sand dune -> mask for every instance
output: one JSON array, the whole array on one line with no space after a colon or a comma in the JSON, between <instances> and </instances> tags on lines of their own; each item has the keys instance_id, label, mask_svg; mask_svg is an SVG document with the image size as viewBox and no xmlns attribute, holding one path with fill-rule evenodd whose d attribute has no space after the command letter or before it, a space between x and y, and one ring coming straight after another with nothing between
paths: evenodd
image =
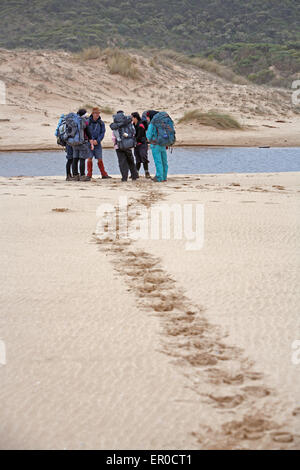
<instances>
[{"instance_id":1,"label":"sand dune","mask_svg":"<svg viewBox=\"0 0 300 470\"><path fill-rule=\"evenodd\" d=\"M292 342L299 338L299 208L298 174L235 175L170 177L168 184L159 186L141 179L138 183L121 185L118 180L68 184L61 178L0 178L1 231L1 282L0 337L7 347L7 364L1 367L1 415L0 448L92 449L163 449L260 448L281 449L300 448L299 366L292 363ZM101 242L93 237L96 227L96 208L104 202L116 205L121 195L128 196L131 206L152 207L160 202L201 203L205 205L205 246L200 252L188 253L183 241L127 241Z\"/></svg>"},{"instance_id":2,"label":"sand dune","mask_svg":"<svg viewBox=\"0 0 300 470\"><path fill-rule=\"evenodd\" d=\"M102 116L108 125L111 121L111 111L106 108L116 111L121 108L128 113L150 109L167 109L177 122L187 110L198 108L205 112L211 110L232 114L244 126L244 130L222 131L199 125L181 124L177 126L178 145L277 146L300 146L300 139L298 130L300 118L292 104L291 92L281 89L276 89L253 85L237 85L190 65L183 65L170 60L153 68L152 63L153 56L150 52L130 53L136 62L140 77L134 80L109 73L105 60L100 58L83 62L76 61L70 53L49 51L9 51L0 49L0 80L5 82L7 89L7 105L0 105L0 123L1 127L0 150L26 150L57 149L56 142L53 134L60 114L78 109L79 106L91 106L98 104L104 110ZM111 147L111 136L109 131L104 141L104 146Z\"/></svg>"}]
</instances>

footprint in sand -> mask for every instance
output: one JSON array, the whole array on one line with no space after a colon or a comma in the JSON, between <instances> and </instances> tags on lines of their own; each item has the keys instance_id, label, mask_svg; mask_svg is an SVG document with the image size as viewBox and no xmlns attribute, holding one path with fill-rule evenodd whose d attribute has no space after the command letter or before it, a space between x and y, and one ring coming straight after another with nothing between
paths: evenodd
<instances>
[{"instance_id":1,"label":"footprint in sand","mask_svg":"<svg viewBox=\"0 0 300 470\"><path fill-rule=\"evenodd\" d=\"M262 398L270 395L271 391L264 387L254 386L247 386L247 387L242 388L243 392L249 393L249 394L259 398Z\"/></svg>"},{"instance_id":2,"label":"footprint in sand","mask_svg":"<svg viewBox=\"0 0 300 470\"><path fill-rule=\"evenodd\" d=\"M287 432L275 432L277 433L272 433L271 436L274 442L283 443L289 443L293 442L294 438L293 435Z\"/></svg>"},{"instance_id":3,"label":"footprint in sand","mask_svg":"<svg viewBox=\"0 0 300 470\"><path fill-rule=\"evenodd\" d=\"M228 421L218 429L212 430L214 438L219 431L222 440L227 439L234 448L241 446L243 440L255 441L267 438L278 444L290 444L294 439L292 434L281 430L277 424L272 422L261 412L257 415L248 414L260 404L264 407L267 399L268 405L272 405L273 392L257 382L263 379L262 373L253 371L247 360L243 356L243 352L223 342L225 337L216 326L210 324L203 316L203 309L196 305L192 306L173 280L162 268L160 259L142 250L133 251L134 244L132 240L103 241L95 239L101 251L112 254L112 261L117 272L124 275L130 292L138 298L140 307L162 319L165 336L162 345L161 351L174 359L179 366L185 367L191 380L198 374L199 380L193 389L200 395L204 390L198 384L204 382L213 384L213 392L208 395L210 404L221 411ZM134 202L149 207L162 198L162 193L147 192ZM232 415L238 408L238 414L244 416L240 421L232 421ZM300 416L300 407L293 411L293 416ZM244 203L256 203L256 201L240 201ZM183 189L179 185L176 189ZM232 364L235 368L233 373Z\"/></svg>"},{"instance_id":4,"label":"footprint in sand","mask_svg":"<svg viewBox=\"0 0 300 470\"><path fill-rule=\"evenodd\" d=\"M66 208L56 208L52 209L52 212L61 213L71 212L70 211L70 209Z\"/></svg>"},{"instance_id":5,"label":"footprint in sand","mask_svg":"<svg viewBox=\"0 0 300 470\"><path fill-rule=\"evenodd\" d=\"M300 416L300 407L298 408L296 408L293 412L293 414L292 412L293 416Z\"/></svg>"},{"instance_id":6,"label":"footprint in sand","mask_svg":"<svg viewBox=\"0 0 300 470\"><path fill-rule=\"evenodd\" d=\"M209 395L209 399L210 397L215 403L217 407L224 408L234 408L238 406L244 401L244 397L242 395L224 396L219 397L217 396Z\"/></svg>"}]
</instances>

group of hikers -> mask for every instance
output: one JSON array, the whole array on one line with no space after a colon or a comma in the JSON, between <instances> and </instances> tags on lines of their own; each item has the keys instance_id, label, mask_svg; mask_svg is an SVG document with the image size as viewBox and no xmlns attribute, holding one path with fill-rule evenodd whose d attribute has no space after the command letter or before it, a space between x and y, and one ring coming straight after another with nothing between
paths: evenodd
<instances>
[{"instance_id":1,"label":"group of hikers","mask_svg":"<svg viewBox=\"0 0 300 470\"><path fill-rule=\"evenodd\" d=\"M167 182L168 167L167 149L175 144L175 130L173 121L167 113L150 110L143 113L142 118L138 112L133 112L130 116L126 116L123 111L118 111L113 117L113 122L110 126L112 133L112 141L117 154L120 171L123 183L128 180L129 172L133 181L139 179L139 171L143 165L145 177L156 182ZM104 168L102 142L106 132L106 127L100 115L99 107L94 107L90 116L88 118L86 109L79 109L77 113L72 113L61 116L55 133L57 139L57 143L65 148L67 161L66 166L66 181L91 181L93 174L93 158L97 160L99 169L103 179L111 178ZM150 145L156 169L156 174L154 178L150 177L148 151Z\"/></svg>"}]
</instances>

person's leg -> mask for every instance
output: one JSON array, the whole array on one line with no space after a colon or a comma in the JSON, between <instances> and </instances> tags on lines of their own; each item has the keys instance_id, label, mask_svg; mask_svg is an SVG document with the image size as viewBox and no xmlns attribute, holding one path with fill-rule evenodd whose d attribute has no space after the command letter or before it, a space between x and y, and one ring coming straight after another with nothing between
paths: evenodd
<instances>
[{"instance_id":1,"label":"person's leg","mask_svg":"<svg viewBox=\"0 0 300 470\"><path fill-rule=\"evenodd\" d=\"M102 157L101 159L98 159L98 167L100 171L101 175L103 179L109 178L109 177L106 171L104 165Z\"/></svg>"},{"instance_id":2,"label":"person's leg","mask_svg":"<svg viewBox=\"0 0 300 470\"><path fill-rule=\"evenodd\" d=\"M140 167L141 169L141 165L140 148L141 146L140 145L136 147L135 146L134 152L136 164L136 168L139 173Z\"/></svg>"},{"instance_id":3,"label":"person's leg","mask_svg":"<svg viewBox=\"0 0 300 470\"><path fill-rule=\"evenodd\" d=\"M166 148L162 147L161 150L162 159L163 169L163 181L167 181L168 173L168 160Z\"/></svg>"},{"instance_id":4,"label":"person's leg","mask_svg":"<svg viewBox=\"0 0 300 470\"><path fill-rule=\"evenodd\" d=\"M132 179L134 180L138 179L138 171L137 171L133 155L131 150L127 150L129 151L126 151L126 156Z\"/></svg>"},{"instance_id":5,"label":"person's leg","mask_svg":"<svg viewBox=\"0 0 300 470\"><path fill-rule=\"evenodd\" d=\"M73 172L73 179L78 180L79 178L78 163L79 165L79 152L78 148L73 148L73 162L72 166Z\"/></svg>"},{"instance_id":6,"label":"person's leg","mask_svg":"<svg viewBox=\"0 0 300 470\"><path fill-rule=\"evenodd\" d=\"M89 176L85 176L85 168L86 160L88 160L91 155L90 143L87 141L85 143L79 146L80 169L80 180L83 181L90 181L91 178Z\"/></svg>"},{"instance_id":7,"label":"person's leg","mask_svg":"<svg viewBox=\"0 0 300 470\"><path fill-rule=\"evenodd\" d=\"M156 177L157 181L162 182L163 180L163 168L162 159L161 148L158 146L153 145L151 148L156 169Z\"/></svg>"},{"instance_id":8,"label":"person's leg","mask_svg":"<svg viewBox=\"0 0 300 470\"><path fill-rule=\"evenodd\" d=\"M75 178L79 176L78 168L79 158L79 154L77 149L73 149L73 161L72 165L73 173L73 177Z\"/></svg>"},{"instance_id":9,"label":"person's leg","mask_svg":"<svg viewBox=\"0 0 300 470\"><path fill-rule=\"evenodd\" d=\"M66 167L66 179L67 181L72 179L72 172L71 170L73 158L73 148L68 145L66 145L66 160L67 158Z\"/></svg>"},{"instance_id":10,"label":"person's leg","mask_svg":"<svg viewBox=\"0 0 300 470\"><path fill-rule=\"evenodd\" d=\"M93 159L91 158L90 157L87 161L87 176L91 178L92 178L93 174Z\"/></svg>"},{"instance_id":11,"label":"person's leg","mask_svg":"<svg viewBox=\"0 0 300 470\"><path fill-rule=\"evenodd\" d=\"M83 177L85 176L85 163L86 159L82 158L80 158L80 176Z\"/></svg>"},{"instance_id":12,"label":"person's leg","mask_svg":"<svg viewBox=\"0 0 300 470\"><path fill-rule=\"evenodd\" d=\"M126 153L125 152L120 150L116 150L116 151L118 158L119 165L120 171L122 177L122 181L127 181L128 179L128 173L129 169L127 159Z\"/></svg>"},{"instance_id":13,"label":"person's leg","mask_svg":"<svg viewBox=\"0 0 300 470\"><path fill-rule=\"evenodd\" d=\"M146 177L149 178L150 176L149 169L148 150L148 144L145 143L140 146L140 151L141 161L142 161Z\"/></svg>"},{"instance_id":14,"label":"person's leg","mask_svg":"<svg viewBox=\"0 0 300 470\"><path fill-rule=\"evenodd\" d=\"M77 176L79 175L78 168L79 158L74 158L72 163L73 175L73 176Z\"/></svg>"},{"instance_id":15,"label":"person's leg","mask_svg":"<svg viewBox=\"0 0 300 470\"><path fill-rule=\"evenodd\" d=\"M90 178L92 178L93 174L93 158L95 155L95 153L91 148L90 144L88 144L88 148L89 158L87 160L87 176Z\"/></svg>"},{"instance_id":16,"label":"person's leg","mask_svg":"<svg viewBox=\"0 0 300 470\"><path fill-rule=\"evenodd\" d=\"M67 158L66 169L66 176L67 180L71 179L72 177L72 173L71 171L73 159Z\"/></svg>"},{"instance_id":17,"label":"person's leg","mask_svg":"<svg viewBox=\"0 0 300 470\"><path fill-rule=\"evenodd\" d=\"M96 145L98 146L95 146L93 153L96 159L97 159L98 167L100 171L102 178L105 179L109 178L109 177L105 169L103 161L103 155L102 146L100 145Z\"/></svg>"},{"instance_id":18,"label":"person's leg","mask_svg":"<svg viewBox=\"0 0 300 470\"><path fill-rule=\"evenodd\" d=\"M73 154L73 149L71 146L67 145L66 146L66 156L67 160L66 167L66 178L67 180L71 180L72 178L72 172Z\"/></svg>"}]
</instances>

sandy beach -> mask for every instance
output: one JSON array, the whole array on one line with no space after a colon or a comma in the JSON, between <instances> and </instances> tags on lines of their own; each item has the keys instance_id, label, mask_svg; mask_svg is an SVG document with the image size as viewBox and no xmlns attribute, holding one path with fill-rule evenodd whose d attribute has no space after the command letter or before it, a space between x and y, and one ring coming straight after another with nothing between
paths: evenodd
<instances>
[{"instance_id":1,"label":"sandy beach","mask_svg":"<svg viewBox=\"0 0 300 470\"><path fill-rule=\"evenodd\" d=\"M0 365L1 388L0 449L300 449L300 365L293 361L293 342L300 340L299 293L299 231L299 173L245 174L171 176L165 185L156 185L141 178L139 182L122 184L118 178L106 181L96 179L88 183L66 183L62 177L0 178L0 202L2 221L0 231L1 263L0 336L6 347L6 365ZM99 241L94 235L97 223L96 211L101 203L117 205L120 196L126 196L133 208L137 205L148 209L162 203L203 204L205 213L205 243L201 251L186 252L184 240ZM9 145L5 137L1 145Z\"/></svg>"}]
</instances>

